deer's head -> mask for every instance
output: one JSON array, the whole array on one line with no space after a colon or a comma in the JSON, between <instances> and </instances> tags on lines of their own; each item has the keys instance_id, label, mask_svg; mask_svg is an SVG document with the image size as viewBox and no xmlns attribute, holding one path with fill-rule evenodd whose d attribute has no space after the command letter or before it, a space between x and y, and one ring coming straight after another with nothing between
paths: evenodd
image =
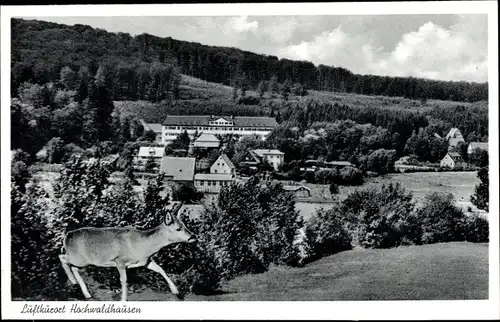
<instances>
[{"instance_id":1,"label":"deer's head","mask_svg":"<svg viewBox=\"0 0 500 322\"><path fill-rule=\"evenodd\" d=\"M191 243L196 242L196 237L193 233L189 231L185 225L181 220L179 212L183 204L184 203L178 203L171 211L167 211L164 218L164 229L167 231L169 240L174 243L183 243L181 242Z\"/></svg>"}]
</instances>

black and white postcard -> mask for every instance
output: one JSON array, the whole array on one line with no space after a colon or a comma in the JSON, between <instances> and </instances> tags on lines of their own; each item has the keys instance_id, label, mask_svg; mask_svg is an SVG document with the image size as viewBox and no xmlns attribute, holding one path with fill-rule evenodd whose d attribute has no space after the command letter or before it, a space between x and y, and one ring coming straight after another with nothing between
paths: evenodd
<instances>
[{"instance_id":1,"label":"black and white postcard","mask_svg":"<svg viewBox=\"0 0 500 322\"><path fill-rule=\"evenodd\" d=\"M1 8L2 132L2 317L20 319L386 319L499 319L498 87L498 3L491 1L437 2L326 3L15 6Z\"/></svg>"}]
</instances>

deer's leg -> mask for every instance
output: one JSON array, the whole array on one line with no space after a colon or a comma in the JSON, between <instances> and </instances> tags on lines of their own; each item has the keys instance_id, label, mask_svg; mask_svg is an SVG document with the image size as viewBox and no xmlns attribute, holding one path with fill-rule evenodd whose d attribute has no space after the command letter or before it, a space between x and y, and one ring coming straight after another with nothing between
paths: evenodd
<instances>
[{"instance_id":1,"label":"deer's leg","mask_svg":"<svg viewBox=\"0 0 500 322\"><path fill-rule=\"evenodd\" d=\"M149 264L148 263L147 268L151 270L161 274L165 279L167 282L172 293L173 294L178 297L179 297L179 292L177 288L170 278L169 278L165 272L155 261L151 260Z\"/></svg>"},{"instance_id":2,"label":"deer's leg","mask_svg":"<svg viewBox=\"0 0 500 322\"><path fill-rule=\"evenodd\" d=\"M60 254L59 257L63 268L69 280L73 285L77 284L77 282L74 275L73 274L69 265L69 262L66 254Z\"/></svg>"},{"instance_id":3,"label":"deer's leg","mask_svg":"<svg viewBox=\"0 0 500 322\"><path fill-rule=\"evenodd\" d=\"M127 291L128 293L127 283L126 266L122 263L118 263L118 261L116 265L119 272L121 285L122 287L121 301L127 301Z\"/></svg>"},{"instance_id":4,"label":"deer's leg","mask_svg":"<svg viewBox=\"0 0 500 322\"><path fill-rule=\"evenodd\" d=\"M89 293L85 283L80 275L77 267L71 267L71 269L77 281L80 286L85 297L85 298L89 298L91 297L90 293Z\"/></svg>"}]
</instances>

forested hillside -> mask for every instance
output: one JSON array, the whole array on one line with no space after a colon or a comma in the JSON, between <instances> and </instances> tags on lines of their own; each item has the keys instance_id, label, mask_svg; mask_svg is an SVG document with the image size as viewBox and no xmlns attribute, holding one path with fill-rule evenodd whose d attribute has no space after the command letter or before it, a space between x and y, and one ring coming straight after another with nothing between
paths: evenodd
<instances>
[{"instance_id":1,"label":"forested hillside","mask_svg":"<svg viewBox=\"0 0 500 322\"><path fill-rule=\"evenodd\" d=\"M113 77L111 93L114 100L132 100L139 99L162 100L162 86L175 93L176 74L182 73L212 82L252 89L265 86L272 86L273 82L283 83L287 81L302 84L306 89L374 95L398 96L416 99L434 99L473 102L488 99L488 84L438 81L413 78L390 77L354 74L345 68L321 65L317 66L310 62L283 59L273 56L261 55L233 48L208 46L201 44L143 34L134 37L124 33L112 33L82 25L71 26L34 20L12 19L12 95L17 95L16 89L24 82L42 84L59 80L61 68L67 66L76 72L84 67L89 69L91 74L95 74L99 65L105 63ZM157 82L152 89L147 84L152 73Z\"/></svg>"}]
</instances>

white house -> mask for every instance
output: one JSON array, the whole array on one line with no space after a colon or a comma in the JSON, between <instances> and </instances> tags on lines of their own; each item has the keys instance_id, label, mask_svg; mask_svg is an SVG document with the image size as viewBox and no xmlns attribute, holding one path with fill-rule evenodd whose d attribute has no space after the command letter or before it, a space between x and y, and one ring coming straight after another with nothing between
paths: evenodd
<instances>
[{"instance_id":1,"label":"white house","mask_svg":"<svg viewBox=\"0 0 500 322\"><path fill-rule=\"evenodd\" d=\"M210 169L210 173L199 173L194 176L195 186L198 191L213 193L219 193L221 188L230 184L235 180L235 166L225 154L221 154L218 158L212 165Z\"/></svg>"},{"instance_id":2,"label":"white house","mask_svg":"<svg viewBox=\"0 0 500 322\"><path fill-rule=\"evenodd\" d=\"M462 134L461 133L458 128L452 128L445 137L448 142L449 147L451 148L455 147L461 142L465 143L465 141Z\"/></svg>"},{"instance_id":3,"label":"white house","mask_svg":"<svg viewBox=\"0 0 500 322\"><path fill-rule=\"evenodd\" d=\"M211 165L210 169L210 173L219 174L229 174L234 175L235 173L236 168L232 162L227 156L226 154L221 154L215 162Z\"/></svg>"},{"instance_id":4,"label":"white house","mask_svg":"<svg viewBox=\"0 0 500 322\"><path fill-rule=\"evenodd\" d=\"M163 144L170 144L180 134L186 131L192 140L197 133L220 135L225 135L230 134L240 136L257 135L264 140L271 131L278 125L275 118L267 117L230 116L199 115L168 115L162 125L162 140Z\"/></svg>"},{"instance_id":5,"label":"white house","mask_svg":"<svg viewBox=\"0 0 500 322\"><path fill-rule=\"evenodd\" d=\"M488 151L488 143L486 142L471 142L468 147L467 152L469 155L473 153L476 149L485 150L483 151Z\"/></svg>"},{"instance_id":6,"label":"white house","mask_svg":"<svg viewBox=\"0 0 500 322\"><path fill-rule=\"evenodd\" d=\"M276 171L280 170L284 163L284 153L278 150L274 149L256 149L251 151L261 159L261 161L267 161Z\"/></svg>"},{"instance_id":7,"label":"white house","mask_svg":"<svg viewBox=\"0 0 500 322\"><path fill-rule=\"evenodd\" d=\"M142 164L145 164L149 158L153 157L152 158L159 163L160 162L162 157L164 157L165 153L165 149L162 147L140 147L136 160L138 162Z\"/></svg>"},{"instance_id":8,"label":"white house","mask_svg":"<svg viewBox=\"0 0 500 322\"><path fill-rule=\"evenodd\" d=\"M440 164L441 168L446 168L453 169L457 167L463 166L466 164L462 157L459 153L453 152L448 152L441 161Z\"/></svg>"}]
</instances>

